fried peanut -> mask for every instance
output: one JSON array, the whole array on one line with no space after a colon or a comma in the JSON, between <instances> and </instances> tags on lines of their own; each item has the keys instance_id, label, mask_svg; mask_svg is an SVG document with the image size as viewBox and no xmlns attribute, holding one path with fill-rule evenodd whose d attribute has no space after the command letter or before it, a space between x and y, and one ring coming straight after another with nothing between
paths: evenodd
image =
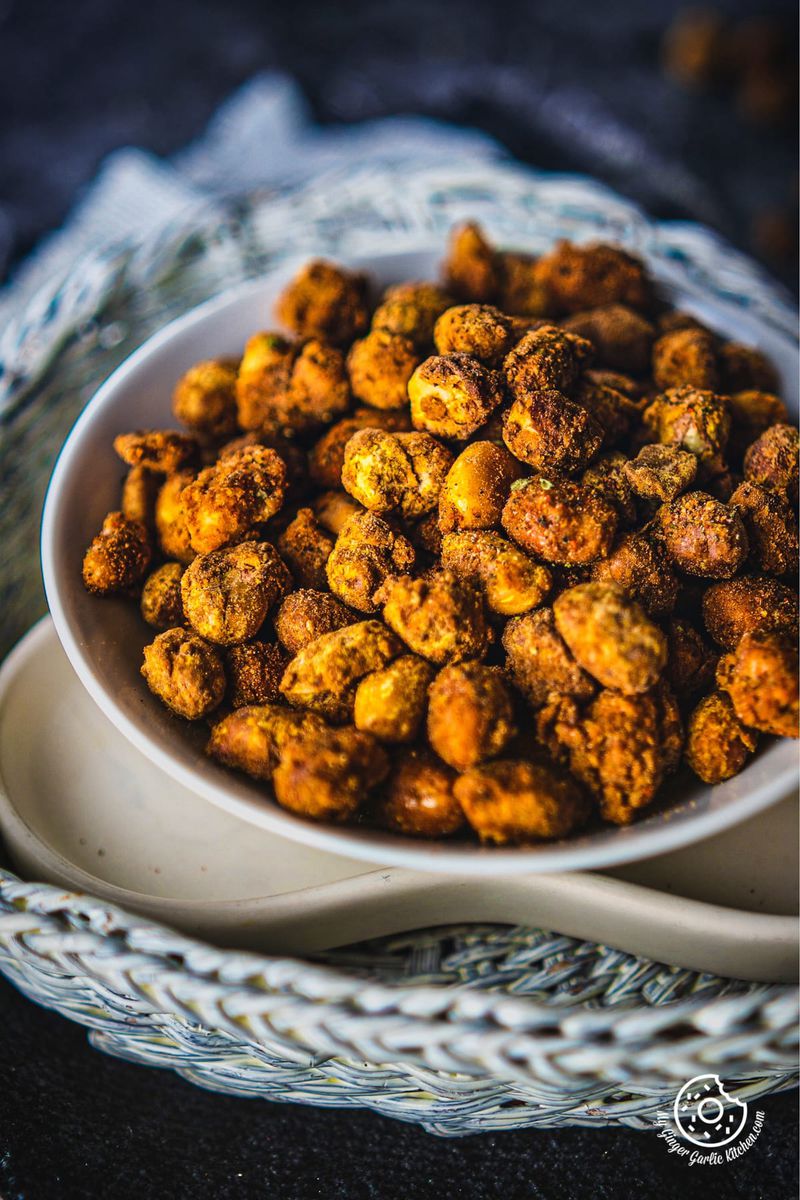
<instances>
[{"instance_id":1,"label":"fried peanut","mask_svg":"<svg viewBox=\"0 0 800 1200\"><path fill-rule=\"evenodd\" d=\"M736 579L712 585L704 594L702 602L703 617L707 630L716 643L726 649L733 649L745 634L751 632L784 632L791 634L796 630L798 622L798 599L796 593L786 585L774 579L754 576L743 576Z\"/></svg>"},{"instance_id":2,"label":"fried peanut","mask_svg":"<svg viewBox=\"0 0 800 1200\"><path fill-rule=\"evenodd\" d=\"M397 658L387 666L364 676L359 683L355 694L354 711L354 723L357 728L370 733L383 742L408 743L414 740L424 720L428 698L428 689L434 675L432 665L416 655L406 654Z\"/></svg>"},{"instance_id":3,"label":"fried peanut","mask_svg":"<svg viewBox=\"0 0 800 1200\"><path fill-rule=\"evenodd\" d=\"M156 531L156 502L159 491L164 481L160 475L143 467L132 467L128 472L123 483L120 504L120 508L126 519L140 523L150 535Z\"/></svg>"},{"instance_id":4,"label":"fried peanut","mask_svg":"<svg viewBox=\"0 0 800 1200\"><path fill-rule=\"evenodd\" d=\"M692 575L712 579L726 579L736 574L746 560L749 549L747 535L738 511L704 492L692 491L659 508L655 516L656 529L670 559L680 570Z\"/></svg>"},{"instance_id":5,"label":"fried peanut","mask_svg":"<svg viewBox=\"0 0 800 1200\"><path fill-rule=\"evenodd\" d=\"M701 390L690 387L670 388L660 396L645 410L644 420L659 442L679 446L693 454L703 462L721 455L727 445L731 424L730 406L727 398L708 390Z\"/></svg>"},{"instance_id":6,"label":"fried peanut","mask_svg":"<svg viewBox=\"0 0 800 1200\"><path fill-rule=\"evenodd\" d=\"M552 578L547 569L536 563L515 545L494 531L478 530L468 530L445 535L442 542L441 553L442 566L481 588L489 610L507 616L512 616L526 612L542 603L552 584Z\"/></svg>"},{"instance_id":7,"label":"fried peanut","mask_svg":"<svg viewBox=\"0 0 800 1200\"><path fill-rule=\"evenodd\" d=\"M719 350L719 362L722 386L726 394L747 391L774 393L778 390L779 380L776 372L763 353L756 349L736 342L725 342Z\"/></svg>"},{"instance_id":8,"label":"fried peanut","mask_svg":"<svg viewBox=\"0 0 800 1200\"><path fill-rule=\"evenodd\" d=\"M175 562L167 562L151 573L145 581L140 601L141 615L146 622L157 629L164 630L181 625L184 619L180 583L184 568L182 564Z\"/></svg>"},{"instance_id":9,"label":"fried peanut","mask_svg":"<svg viewBox=\"0 0 800 1200\"><path fill-rule=\"evenodd\" d=\"M755 569L768 574L783 575L796 571L799 551L797 521L788 503L779 495L751 482L745 481L739 485L731 495L728 503L738 511L746 530L752 563Z\"/></svg>"},{"instance_id":10,"label":"fried peanut","mask_svg":"<svg viewBox=\"0 0 800 1200\"><path fill-rule=\"evenodd\" d=\"M367 297L367 278L362 274L349 271L332 263L317 259L309 262L300 270L280 295L275 308L276 318L299 337L325 339L335 344L346 343L366 330L369 320Z\"/></svg>"},{"instance_id":11,"label":"fried peanut","mask_svg":"<svg viewBox=\"0 0 800 1200\"><path fill-rule=\"evenodd\" d=\"M656 683L667 661L667 640L660 628L649 619L642 608L616 583L592 582L577 585L561 593L554 601L553 610L557 628L578 663L605 687L630 695L647 691Z\"/></svg>"},{"instance_id":12,"label":"fried peanut","mask_svg":"<svg viewBox=\"0 0 800 1200\"><path fill-rule=\"evenodd\" d=\"M198 444L193 436L170 430L147 430L118 435L114 440L114 449L121 459L131 467L143 467L149 470L168 475L178 470L196 458L198 453Z\"/></svg>"},{"instance_id":13,"label":"fried peanut","mask_svg":"<svg viewBox=\"0 0 800 1200\"><path fill-rule=\"evenodd\" d=\"M612 548L607 558L600 560L593 565L591 574L594 581L613 583L620 587L633 599L638 601L649 616L657 618L667 615L675 608L679 590L679 582L660 547L642 532L638 531L623 535Z\"/></svg>"},{"instance_id":14,"label":"fried peanut","mask_svg":"<svg viewBox=\"0 0 800 1200\"><path fill-rule=\"evenodd\" d=\"M535 476L514 484L502 514L502 524L510 536L525 550L548 563L566 566L588 564L607 554L613 541L618 522L617 510L595 491L570 480Z\"/></svg>"},{"instance_id":15,"label":"fried peanut","mask_svg":"<svg viewBox=\"0 0 800 1200\"><path fill-rule=\"evenodd\" d=\"M459 777L454 786L454 793L464 812L469 823L483 841L498 843L525 843L564 837L585 822L589 812L589 805L577 784L566 775L549 766L521 760L503 760L486 763L472 768Z\"/></svg>"},{"instance_id":16,"label":"fried peanut","mask_svg":"<svg viewBox=\"0 0 800 1200\"><path fill-rule=\"evenodd\" d=\"M512 322L495 306L483 304L469 304L449 308L439 316L434 329L434 344L439 355L468 355L490 365L495 364L508 352L515 339Z\"/></svg>"},{"instance_id":17,"label":"fried peanut","mask_svg":"<svg viewBox=\"0 0 800 1200\"><path fill-rule=\"evenodd\" d=\"M388 523L370 512L360 512L351 517L342 528L327 563L327 581L331 591L342 601L361 612L372 613L379 608L373 597L388 575L404 573L414 565L415 555L412 544Z\"/></svg>"},{"instance_id":18,"label":"fried peanut","mask_svg":"<svg viewBox=\"0 0 800 1200\"><path fill-rule=\"evenodd\" d=\"M244 706L225 716L214 726L205 752L225 766L242 771L258 780L270 781L288 739L297 732L319 733L326 728L324 721L314 713L294 711L280 705Z\"/></svg>"},{"instance_id":19,"label":"fried peanut","mask_svg":"<svg viewBox=\"0 0 800 1200\"><path fill-rule=\"evenodd\" d=\"M643 446L635 458L625 464L624 473L634 493L642 499L664 503L672 500L692 486L697 473L697 459L695 455L674 445L648 444Z\"/></svg>"},{"instance_id":20,"label":"fried peanut","mask_svg":"<svg viewBox=\"0 0 800 1200\"><path fill-rule=\"evenodd\" d=\"M728 445L728 452L732 460L738 463L742 460L747 448L771 426L780 423L785 424L788 420L788 412L784 403L775 394L756 390L745 390L731 393L728 399L732 418L732 427Z\"/></svg>"},{"instance_id":21,"label":"fried peanut","mask_svg":"<svg viewBox=\"0 0 800 1200\"><path fill-rule=\"evenodd\" d=\"M189 531L183 507L183 493L186 488L195 478L193 472L185 471L169 475L161 486L156 498L154 518L159 548L165 557L187 564L195 557L196 551L192 548Z\"/></svg>"},{"instance_id":22,"label":"fried peanut","mask_svg":"<svg viewBox=\"0 0 800 1200\"><path fill-rule=\"evenodd\" d=\"M645 372L650 364L650 359L655 333L653 325L639 313L621 304L611 304L574 314L562 322L562 328L576 334L592 343L599 362L612 369L637 375Z\"/></svg>"},{"instance_id":23,"label":"fried peanut","mask_svg":"<svg viewBox=\"0 0 800 1200\"><path fill-rule=\"evenodd\" d=\"M410 282L391 287L387 289L380 304L373 314L372 327L409 338L420 348L426 348L432 343L435 324L439 316L453 304L453 298L436 284L424 282Z\"/></svg>"},{"instance_id":24,"label":"fried peanut","mask_svg":"<svg viewBox=\"0 0 800 1200\"><path fill-rule=\"evenodd\" d=\"M277 435L292 437L318 428L344 415L350 406L350 391L344 356L340 350L314 338L302 345L289 342L279 334L264 332L253 335L246 344L236 381L237 416L240 427L269 437Z\"/></svg>"},{"instance_id":25,"label":"fried peanut","mask_svg":"<svg viewBox=\"0 0 800 1200\"><path fill-rule=\"evenodd\" d=\"M224 645L231 645L253 638L261 627L270 608L291 589L291 576L274 547L270 543L250 541L198 556L187 568L181 579L181 595L186 618L194 630L209 641Z\"/></svg>"},{"instance_id":26,"label":"fried peanut","mask_svg":"<svg viewBox=\"0 0 800 1200\"><path fill-rule=\"evenodd\" d=\"M228 683L227 701L233 709L254 705L278 704L281 700L280 682L290 659L281 646L263 641L251 641L230 646L226 649L224 657L225 672Z\"/></svg>"},{"instance_id":27,"label":"fried peanut","mask_svg":"<svg viewBox=\"0 0 800 1200\"><path fill-rule=\"evenodd\" d=\"M428 695L427 734L431 746L441 759L453 768L462 771L502 753L516 733L511 698L499 669L471 661L444 666L431 684Z\"/></svg>"},{"instance_id":28,"label":"fried peanut","mask_svg":"<svg viewBox=\"0 0 800 1200\"><path fill-rule=\"evenodd\" d=\"M466 447L454 461L445 478L439 496L439 526L443 533L464 529L486 529L498 525L513 482L522 476L522 469L516 459L505 448L488 441L477 441Z\"/></svg>"},{"instance_id":29,"label":"fried peanut","mask_svg":"<svg viewBox=\"0 0 800 1200\"><path fill-rule=\"evenodd\" d=\"M582 469L598 454L604 439L604 431L588 410L580 404L574 402L558 390L536 390L521 394L515 399L505 414L503 429L503 438L507 447L516 458L543 473L573 474Z\"/></svg>"},{"instance_id":30,"label":"fried peanut","mask_svg":"<svg viewBox=\"0 0 800 1200\"><path fill-rule=\"evenodd\" d=\"M408 399L408 383L420 360L415 343L410 338L381 329L376 329L351 345L347 360L347 366L352 394L364 403L376 409L399 409L404 407Z\"/></svg>"},{"instance_id":31,"label":"fried peanut","mask_svg":"<svg viewBox=\"0 0 800 1200\"><path fill-rule=\"evenodd\" d=\"M729 695L738 718L747 726L771 735L797 738L800 732L798 725L798 661L796 640L777 632L752 630L744 634L733 651L721 658L717 671L717 686Z\"/></svg>"},{"instance_id":32,"label":"fried peanut","mask_svg":"<svg viewBox=\"0 0 800 1200\"><path fill-rule=\"evenodd\" d=\"M389 770L389 760L377 741L369 734L348 727L333 729L325 727L319 730L300 728L288 734L272 778L276 799L285 809L315 820L343 821L351 817L365 800L368 792L385 778Z\"/></svg>"},{"instance_id":33,"label":"fried peanut","mask_svg":"<svg viewBox=\"0 0 800 1200\"><path fill-rule=\"evenodd\" d=\"M450 292L471 302L490 303L497 298L501 285L501 266L499 257L477 224L468 222L453 229L450 236L447 255L443 268L445 283Z\"/></svg>"},{"instance_id":34,"label":"fried peanut","mask_svg":"<svg viewBox=\"0 0 800 1200\"><path fill-rule=\"evenodd\" d=\"M706 330L690 328L676 330L663 334L655 343L652 350L652 374L656 386L662 390L683 387L715 391L719 380L715 339Z\"/></svg>"},{"instance_id":35,"label":"fried peanut","mask_svg":"<svg viewBox=\"0 0 800 1200\"><path fill-rule=\"evenodd\" d=\"M418 366L410 378L408 388L413 428L438 436L464 441L485 423L503 399L502 379L499 372L464 354L430 356Z\"/></svg>"},{"instance_id":36,"label":"fried peanut","mask_svg":"<svg viewBox=\"0 0 800 1200\"><path fill-rule=\"evenodd\" d=\"M592 345L586 339L552 325L544 325L524 335L503 360L503 371L509 389L514 397L523 397L531 391L552 389L567 391L577 380L583 368L590 363L593 353Z\"/></svg>"},{"instance_id":37,"label":"fried peanut","mask_svg":"<svg viewBox=\"0 0 800 1200\"><path fill-rule=\"evenodd\" d=\"M344 723L352 718L357 685L364 676L382 668L403 653L402 643L378 620L367 620L339 628L318 637L301 648L287 668L281 684L281 691L291 705L309 709L335 723Z\"/></svg>"},{"instance_id":38,"label":"fried peanut","mask_svg":"<svg viewBox=\"0 0 800 1200\"><path fill-rule=\"evenodd\" d=\"M651 286L644 267L639 260L617 247L601 243L579 246L561 240L550 253L540 258L536 265L536 277L547 298L546 311L553 313L573 313L620 302L634 309L647 310L651 301Z\"/></svg>"},{"instance_id":39,"label":"fried peanut","mask_svg":"<svg viewBox=\"0 0 800 1200\"><path fill-rule=\"evenodd\" d=\"M595 683L576 661L556 627L552 608L547 607L512 619L505 625L502 640L507 656L507 665L518 688L534 708L542 707L553 695L569 695L584 699L591 697L597 689Z\"/></svg>"},{"instance_id":40,"label":"fried peanut","mask_svg":"<svg viewBox=\"0 0 800 1200\"><path fill-rule=\"evenodd\" d=\"M599 456L583 473L580 481L584 487L596 493L612 507L616 513L620 527L634 525L637 515L634 494L627 476L626 466L630 460L621 451L610 451Z\"/></svg>"},{"instance_id":41,"label":"fried peanut","mask_svg":"<svg viewBox=\"0 0 800 1200\"><path fill-rule=\"evenodd\" d=\"M692 624L683 618L675 618L669 622L667 629L668 658L664 676L680 701L706 690L713 681L718 658Z\"/></svg>"},{"instance_id":42,"label":"fried peanut","mask_svg":"<svg viewBox=\"0 0 800 1200\"><path fill-rule=\"evenodd\" d=\"M796 508L798 497L798 429L783 423L777 423L767 428L748 449L744 458L744 471L746 479L780 495Z\"/></svg>"},{"instance_id":43,"label":"fried peanut","mask_svg":"<svg viewBox=\"0 0 800 1200\"><path fill-rule=\"evenodd\" d=\"M277 538L277 548L290 570L295 583L300 587L321 590L327 587L326 565L334 548L334 541L319 524L311 508L298 509L297 515Z\"/></svg>"},{"instance_id":44,"label":"fried peanut","mask_svg":"<svg viewBox=\"0 0 800 1200\"><path fill-rule=\"evenodd\" d=\"M333 424L309 451L309 472L312 482L318 487L326 489L341 489L341 478L344 462L346 445L352 435L363 428L376 428L396 432L405 432L411 429L410 417L406 411L381 410L373 408L359 408L347 417Z\"/></svg>"},{"instance_id":45,"label":"fried peanut","mask_svg":"<svg viewBox=\"0 0 800 1200\"><path fill-rule=\"evenodd\" d=\"M254 526L267 521L280 510L286 493L287 475L284 462L274 450L260 445L253 445L231 454L203 471L180 491L180 510L189 534L192 549L199 553L213 551L242 539L252 533Z\"/></svg>"},{"instance_id":46,"label":"fried peanut","mask_svg":"<svg viewBox=\"0 0 800 1200\"><path fill-rule=\"evenodd\" d=\"M84 555L82 570L83 581L87 591L100 595L107 595L126 591L138 584L145 574L150 561L151 554L146 528L138 522L129 520L120 512L111 512L105 517L100 533L95 537Z\"/></svg>"},{"instance_id":47,"label":"fried peanut","mask_svg":"<svg viewBox=\"0 0 800 1200\"><path fill-rule=\"evenodd\" d=\"M438 665L483 657L489 642L489 631L482 597L478 590L449 571L433 571L426 577L414 579L407 575L388 579L375 597L383 606L383 617L386 623L406 644L412 651Z\"/></svg>"},{"instance_id":48,"label":"fried peanut","mask_svg":"<svg viewBox=\"0 0 800 1200\"><path fill-rule=\"evenodd\" d=\"M369 510L378 514L398 513L405 520L417 520L436 508L443 481L453 462L451 453L427 433L417 432L395 434L376 429L363 429L355 434L347 443L341 481L346 491Z\"/></svg>"},{"instance_id":49,"label":"fried peanut","mask_svg":"<svg viewBox=\"0 0 800 1200\"><path fill-rule=\"evenodd\" d=\"M150 690L176 714L188 720L200 719L215 709L223 699L226 683L222 660L214 647L197 635L183 628L174 628L158 634L153 642L144 648L144 659L141 672Z\"/></svg>"},{"instance_id":50,"label":"fried peanut","mask_svg":"<svg viewBox=\"0 0 800 1200\"><path fill-rule=\"evenodd\" d=\"M380 799L378 814L380 822L391 830L415 836L428 837L450 836L465 824L464 814L452 791L457 774L430 753L423 750L413 750L400 758L384 794Z\"/></svg>"},{"instance_id":51,"label":"fried peanut","mask_svg":"<svg viewBox=\"0 0 800 1200\"><path fill-rule=\"evenodd\" d=\"M758 734L740 721L727 694L717 691L703 698L694 709L687 722L685 754L686 761L695 774L704 782L710 785L716 785L732 777L742 770L749 756L756 748Z\"/></svg>"},{"instance_id":52,"label":"fried peanut","mask_svg":"<svg viewBox=\"0 0 800 1200\"><path fill-rule=\"evenodd\" d=\"M238 363L236 359L214 359L196 363L177 382L173 393L172 404L174 416L195 433L213 438L229 437L235 433L237 425L236 382Z\"/></svg>"},{"instance_id":53,"label":"fried peanut","mask_svg":"<svg viewBox=\"0 0 800 1200\"><path fill-rule=\"evenodd\" d=\"M317 591L310 589L299 589L286 596L275 615L274 622L276 633L281 643L294 656L319 637L357 622L359 617L328 592Z\"/></svg>"}]
</instances>

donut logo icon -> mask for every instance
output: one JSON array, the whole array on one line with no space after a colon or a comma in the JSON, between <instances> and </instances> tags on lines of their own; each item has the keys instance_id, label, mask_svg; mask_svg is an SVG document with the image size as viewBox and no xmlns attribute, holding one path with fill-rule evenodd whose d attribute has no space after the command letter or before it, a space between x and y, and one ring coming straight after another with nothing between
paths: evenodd
<instances>
[{"instance_id":1,"label":"donut logo icon","mask_svg":"<svg viewBox=\"0 0 800 1200\"><path fill-rule=\"evenodd\" d=\"M747 1119L748 1108L746 1104L727 1093L719 1077L711 1073L692 1078L682 1087L675 1100L673 1111L676 1126L682 1135L696 1146L707 1147L719 1147L726 1146L740 1135Z\"/></svg>"}]
</instances>

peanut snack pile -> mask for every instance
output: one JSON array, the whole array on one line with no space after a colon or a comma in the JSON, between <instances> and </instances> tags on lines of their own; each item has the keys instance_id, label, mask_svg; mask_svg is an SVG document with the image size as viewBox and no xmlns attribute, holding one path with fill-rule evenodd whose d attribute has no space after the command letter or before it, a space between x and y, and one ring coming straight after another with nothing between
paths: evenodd
<instances>
[{"instance_id":1,"label":"peanut snack pile","mask_svg":"<svg viewBox=\"0 0 800 1200\"><path fill-rule=\"evenodd\" d=\"M409 835L438 837L468 830L489 843L521 843L566 836L593 818L630 823L684 760L703 782L717 784L742 770L762 735L798 737L797 594L798 431L789 421L772 367L759 351L725 339L661 301L641 262L614 246L560 244L540 258L495 249L479 227L468 223L452 233L442 284L412 281L389 288L373 309L366 278L323 261L310 262L283 291L274 315L293 336L263 331L250 337L241 359L198 362L175 386L172 410L187 431L151 430L121 434L114 447L128 468L120 502L86 552L82 576L90 593L131 595L157 634L144 650L143 676L150 690L181 719L210 722L209 755L260 782L284 808L315 820L362 822Z\"/></svg>"}]
</instances>

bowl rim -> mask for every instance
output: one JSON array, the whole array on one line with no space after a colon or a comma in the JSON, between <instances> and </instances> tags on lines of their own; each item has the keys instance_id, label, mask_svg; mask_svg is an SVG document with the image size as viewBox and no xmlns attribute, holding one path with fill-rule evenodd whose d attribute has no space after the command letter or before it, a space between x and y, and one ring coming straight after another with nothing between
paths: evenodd
<instances>
[{"instance_id":1,"label":"bowl rim","mask_svg":"<svg viewBox=\"0 0 800 1200\"><path fill-rule=\"evenodd\" d=\"M291 274L307 253L283 260L274 270L238 283L187 311L151 335L108 376L78 415L58 455L46 491L41 525L40 556L45 593L58 637L77 676L99 708L125 737L154 763L183 786L238 817L295 841L373 864L476 876L592 869L620 865L667 852L711 836L759 812L788 795L796 785L798 771L790 764L778 771L772 779L749 792L701 812L682 812L679 819L647 820L599 831L560 842L511 847L418 840L355 826L314 823L283 809L269 795L238 798L196 768L183 765L155 738L139 727L123 710L102 683L62 604L54 550L62 495L71 481L71 468L98 413L112 404L118 388L161 348L210 318ZM434 252L434 241L410 250L363 256L340 256L344 264L368 269L382 260L409 258Z\"/></svg>"}]
</instances>

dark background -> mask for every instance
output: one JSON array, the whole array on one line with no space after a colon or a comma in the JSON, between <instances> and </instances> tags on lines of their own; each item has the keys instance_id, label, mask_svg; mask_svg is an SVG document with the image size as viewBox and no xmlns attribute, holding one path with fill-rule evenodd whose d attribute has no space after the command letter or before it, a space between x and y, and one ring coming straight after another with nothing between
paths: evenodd
<instances>
[{"instance_id":1,"label":"dark background","mask_svg":"<svg viewBox=\"0 0 800 1200\"><path fill-rule=\"evenodd\" d=\"M796 287L796 111L791 74L796 45L796 4L726 0L716 5L725 53L692 87L663 68L662 36L680 7L665 0L544 0L540 3L408 0L330 4L192 0L75 0L69 4L0 0L0 281L46 232L59 225L110 149L134 144L168 156L199 134L220 102L261 68L282 69L298 78L320 123L350 122L394 112L415 112L485 129L520 158L541 167L591 172L661 216L700 219L761 260L790 287ZM656 1138L623 1130L530 1132L444 1141L370 1114L280 1106L208 1095L169 1074L118 1063L88 1049L83 1030L36 1008L0 982L0 1197L4 1200L274 1197L517 1197L574 1200L580 1197L781 1198L796 1195L796 1097L766 1099L764 1132L755 1147L732 1167L691 1170L676 1162Z\"/></svg>"}]
</instances>

